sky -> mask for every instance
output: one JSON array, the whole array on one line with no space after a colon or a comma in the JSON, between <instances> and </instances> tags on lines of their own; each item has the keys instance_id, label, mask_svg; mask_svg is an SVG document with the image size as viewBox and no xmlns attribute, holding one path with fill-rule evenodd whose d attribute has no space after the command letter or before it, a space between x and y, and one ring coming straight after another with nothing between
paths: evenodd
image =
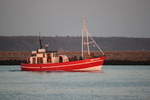
<instances>
[{"instance_id":1,"label":"sky","mask_svg":"<svg viewBox=\"0 0 150 100\"><path fill-rule=\"evenodd\" d=\"M49 36L67 36L65 35L74 36L79 36L81 35L82 23L82 17L86 15L88 22L88 27L89 31L93 36L112 37L149 37L150 39L150 0L0 0L0 35L10 35L8 36L22 35L26 36L27 35L37 35L40 31L42 35Z\"/></svg>"}]
</instances>

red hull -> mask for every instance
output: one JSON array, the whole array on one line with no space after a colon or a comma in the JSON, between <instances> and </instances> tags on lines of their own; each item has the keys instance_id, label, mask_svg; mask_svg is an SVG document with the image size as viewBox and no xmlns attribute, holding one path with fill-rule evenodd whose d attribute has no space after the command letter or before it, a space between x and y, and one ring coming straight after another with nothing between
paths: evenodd
<instances>
[{"instance_id":1,"label":"red hull","mask_svg":"<svg viewBox=\"0 0 150 100\"><path fill-rule=\"evenodd\" d=\"M103 64L105 57L101 57L97 58L87 59L83 60L75 61L60 63L56 63L40 64L22 64L21 66L21 70L26 71L97 71L101 70L101 68Z\"/></svg>"}]
</instances>

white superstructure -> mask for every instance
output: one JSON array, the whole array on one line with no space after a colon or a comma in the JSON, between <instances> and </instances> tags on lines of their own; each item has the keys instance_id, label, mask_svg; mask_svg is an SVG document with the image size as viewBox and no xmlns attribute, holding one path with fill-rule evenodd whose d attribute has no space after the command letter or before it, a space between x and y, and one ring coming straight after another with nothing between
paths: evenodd
<instances>
[{"instance_id":1,"label":"white superstructure","mask_svg":"<svg viewBox=\"0 0 150 100\"><path fill-rule=\"evenodd\" d=\"M57 55L57 52L55 51L46 52L46 49L39 49L36 51L32 51L31 57L29 59L29 63L32 64L43 64L52 63L67 62L69 61L68 57L65 55Z\"/></svg>"}]
</instances>

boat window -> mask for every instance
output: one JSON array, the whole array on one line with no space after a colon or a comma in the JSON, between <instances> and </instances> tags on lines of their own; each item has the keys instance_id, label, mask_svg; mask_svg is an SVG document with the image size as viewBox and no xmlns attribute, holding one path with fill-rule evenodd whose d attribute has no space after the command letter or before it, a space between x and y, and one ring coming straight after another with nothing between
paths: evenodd
<instances>
[{"instance_id":1,"label":"boat window","mask_svg":"<svg viewBox=\"0 0 150 100\"><path fill-rule=\"evenodd\" d=\"M48 56L46 57L51 58L51 55L49 54L46 55Z\"/></svg>"},{"instance_id":2,"label":"boat window","mask_svg":"<svg viewBox=\"0 0 150 100\"><path fill-rule=\"evenodd\" d=\"M33 64L37 63L36 62L36 59L35 58L31 59L33 60Z\"/></svg>"},{"instance_id":3,"label":"boat window","mask_svg":"<svg viewBox=\"0 0 150 100\"><path fill-rule=\"evenodd\" d=\"M37 60L37 62L38 64L43 63L43 58L42 57L38 57Z\"/></svg>"},{"instance_id":4,"label":"boat window","mask_svg":"<svg viewBox=\"0 0 150 100\"><path fill-rule=\"evenodd\" d=\"M63 61L63 59L60 55L59 60L59 62L62 63Z\"/></svg>"},{"instance_id":5,"label":"boat window","mask_svg":"<svg viewBox=\"0 0 150 100\"><path fill-rule=\"evenodd\" d=\"M51 58L48 58L47 61L49 63L51 63Z\"/></svg>"},{"instance_id":6,"label":"boat window","mask_svg":"<svg viewBox=\"0 0 150 100\"><path fill-rule=\"evenodd\" d=\"M36 56L36 54L31 54L31 56Z\"/></svg>"}]
</instances>

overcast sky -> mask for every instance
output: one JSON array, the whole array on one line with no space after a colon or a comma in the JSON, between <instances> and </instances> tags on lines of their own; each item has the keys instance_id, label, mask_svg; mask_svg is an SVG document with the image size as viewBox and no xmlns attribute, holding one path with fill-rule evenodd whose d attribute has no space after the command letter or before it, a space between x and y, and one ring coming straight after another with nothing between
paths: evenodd
<instances>
[{"instance_id":1,"label":"overcast sky","mask_svg":"<svg viewBox=\"0 0 150 100\"><path fill-rule=\"evenodd\" d=\"M81 33L82 23L82 17L85 16L87 17L89 30L92 35L97 36L115 36L138 37L150 37L150 0L0 0L0 35L37 35L39 31L43 35L53 36L58 35L70 35L79 36Z\"/></svg>"}]
</instances>

